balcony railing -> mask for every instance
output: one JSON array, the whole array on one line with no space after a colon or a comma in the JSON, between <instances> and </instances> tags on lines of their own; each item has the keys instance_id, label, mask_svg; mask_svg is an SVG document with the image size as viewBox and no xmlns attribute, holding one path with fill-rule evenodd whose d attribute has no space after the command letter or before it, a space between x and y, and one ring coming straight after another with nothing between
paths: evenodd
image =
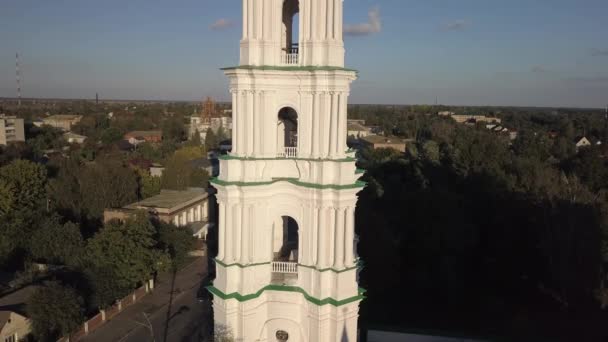
<instances>
[{"instance_id":1,"label":"balcony railing","mask_svg":"<svg viewBox=\"0 0 608 342\"><path fill-rule=\"evenodd\" d=\"M289 274L298 274L298 264L295 262L282 262L276 261L271 263L272 267L272 273Z\"/></svg>"},{"instance_id":2,"label":"balcony railing","mask_svg":"<svg viewBox=\"0 0 608 342\"><path fill-rule=\"evenodd\" d=\"M299 59L299 49L298 46L287 49L282 50L281 63L284 65L298 65Z\"/></svg>"},{"instance_id":3,"label":"balcony railing","mask_svg":"<svg viewBox=\"0 0 608 342\"><path fill-rule=\"evenodd\" d=\"M298 150L297 152L297 147L286 147L285 146L284 151L278 153L277 156L279 158L296 158L297 156Z\"/></svg>"}]
</instances>

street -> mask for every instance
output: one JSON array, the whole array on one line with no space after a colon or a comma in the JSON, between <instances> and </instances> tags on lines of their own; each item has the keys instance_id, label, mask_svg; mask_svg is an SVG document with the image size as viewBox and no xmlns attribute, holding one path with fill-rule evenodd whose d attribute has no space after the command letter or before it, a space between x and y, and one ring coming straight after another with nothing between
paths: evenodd
<instances>
[{"instance_id":1,"label":"street","mask_svg":"<svg viewBox=\"0 0 608 342\"><path fill-rule=\"evenodd\" d=\"M81 340L91 342L119 341L124 342L130 341L135 342L145 341L162 342L171 342L204 341L204 332L212 327L210 303L199 303L196 296L207 273L207 257L198 257L190 264L175 274L165 274L160 276L154 291L139 302L129 307L104 325Z\"/></svg>"}]
</instances>

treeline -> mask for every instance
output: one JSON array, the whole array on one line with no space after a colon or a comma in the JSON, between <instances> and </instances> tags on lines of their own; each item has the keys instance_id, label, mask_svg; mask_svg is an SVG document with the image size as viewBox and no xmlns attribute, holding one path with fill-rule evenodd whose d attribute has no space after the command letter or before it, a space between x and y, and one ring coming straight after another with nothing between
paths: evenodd
<instances>
[{"instance_id":1,"label":"treeline","mask_svg":"<svg viewBox=\"0 0 608 342\"><path fill-rule=\"evenodd\" d=\"M605 321L608 304L608 175L606 162L599 147L584 149L577 153L573 147L561 148L562 141L546 139L545 135L524 130L512 145L507 137L493 134L484 128L458 125L450 120L431 116L418 116L396 124L417 139L403 155L390 150L363 151L359 167L365 168L368 185L361 194L357 212L357 231L360 236L359 251L365 266L362 272L362 286L368 289L361 320L372 325L390 325L403 328L444 330L523 340L568 340L603 341L606 337Z\"/></svg>"},{"instance_id":2,"label":"treeline","mask_svg":"<svg viewBox=\"0 0 608 342\"><path fill-rule=\"evenodd\" d=\"M0 168L0 265L4 271L17 272L13 284L14 288L34 284L39 286L27 303L28 317L32 318L32 329L35 338L42 341L51 341L70 332L82 322L88 314L112 305L114 301L135 289L157 272L178 267L183 263L194 242L189 231L148 219L147 214L143 213L125 222L111 222L91 232L91 225L81 224L76 218L78 212L84 217L98 219L104 205L112 201L118 204L125 204L133 198L122 198L116 194L130 186L135 188L137 184L135 180L130 184L119 183L128 178L115 172L128 172L115 165L109 165L101 172L98 165L86 171L90 173L80 179L90 181L80 193L80 203L70 202L63 207L73 206L73 215L64 215L53 209L57 204L48 203L62 186L78 186L77 181L60 183L55 179L49 180L45 166L25 160L15 160ZM52 272L40 272L34 264L52 265Z\"/></svg>"}]
</instances>

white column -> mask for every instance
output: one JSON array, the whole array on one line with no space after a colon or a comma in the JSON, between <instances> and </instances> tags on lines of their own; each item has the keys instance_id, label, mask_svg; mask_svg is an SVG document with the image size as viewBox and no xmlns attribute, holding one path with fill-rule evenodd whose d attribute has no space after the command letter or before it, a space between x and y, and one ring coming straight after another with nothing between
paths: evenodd
<instances>
[{"instance_id":1,"label":"white column","mask_svg":"<svg viewBox=\"0 0 608 342\"><path fill-rule=\"evenodd\" d=\"M260 128L261 106L260 92L254 92L254 100L253 123L253 136L254 140L253 143L253 153L256 157L260 157L260 140L261 136Z\"/></svg>"},{"instance_id":2,"label":"white column","mask_svg":"<svg viewBox=\"0 0 608 342\"><path fill-rule=\"evenodd\" d=\"M319 151L319 147L321 143L320 138L321 123L320 106L319 107L320 101L319 102L320 95L318 92L313 92L313 108L312 112L313 124L313 134L312 143L313 149L312 158L318 158L320 154Z\"/></svg>"},{"instance_id":3,"label":"white column","mask_svg":"<svg viewBox=\"0 0 608 342\"><path fill-rule=\"evenodd\" d=\"M243 0L243 20L242 35L243 39L246 39L247 37L247 31L248 11L248 6L249 0Z\"/></svg>"},{"instance_id":4,"label":"white column","mask_svg":"<svg viewBox=\"0 0 608 342\"><path fill-rule=\"evenodd\" d=\"M339 26L340 19L339 18L339 9L342 0L332 0L334 9L333 10L333 26L332 39L338 39L338 32L341 28Z\"/></svg>"},{"instance_id":5,"label":"white column","mask_svg":"<svg viewBox=\"0 0 608 342\"><path fill-rule=\"evenodd\" d=\"M351 267L354 262L354 216L355 212L353 207L348 207L346 211L345 238L345 263L347 267Z\"/></svg>"},{"instance_id":6,"label":"white column","mask_svg":"<svg viewBox=\"0 0 608 342\"><path fill-rule=\"evenodd\" d=\"M327 265L328 246L328 242L329 237L327 233L328 226L327 228L328 208L320 207L319 211L318 238L318 255L316 264L320 269Z\"/></svg>"},{"instance_id":7,"label":"white column","mask_svg":"<svg viewBox=\"0 0 608 342\"><path fill-rule=\"evenodd\" d=\"M338 0L338 27L337 31L338 35L338 38L340 41L343 40L343 0Z\"/></svg>"},{"instance_id":8,"label":"white column","mask_svg":"<svg viewBox=\"0 0 608 342\"><path fill-rule=\"evenodd\" d=\"M239 108L239 112L238 117L240 121L239 124L239 134L238 138L239 144L238 151L239 149L239 156L246 156L247 148L247 142L246 138L248 133L247 130L247 91L240 91Z\"/></svg>"},{"instance_id":9,"label":"white column","mask_svg":"<svg viewBox=\"0 0 608 342\"><path fill-rule=\"evenodd\" d=\"M321 156L324 158L328 158L330 151L330 137L331 121L330 123L331 117L331 100L328 92L323 92L323 110L321 111L323 119L322 131L323 135L322 150Z\"/></svg>"},{"instance_id":10,"label":"white column","mask_svg":"<svg viewBox=\"0 0 608 342\"><path fill-rule=\"evenodd\" d=\"M253 224L257 222L258 215L257 214L257 207L254 203L250 208L249 222L251 222L248 229L249 235L245 238L248 240L245 242L249 245L249 249L247 262L252 263L254 262L255 250L256 243L255 242L256 237L255 234L255 224Z\"/></svg>"},{"instance_id":11,"label":"white column","mask_svg":"<svg viewBox=\"0 0 608 342\"><path fill-rule=\"evenodd\" d=\"M225 214L226 218L225 231L225 241L224 259L226 263L232 263L234 260L233 248L234 234L233 230L234 224L234 214L233 216L234 209L234 205L227 205Z\"/></svg>"},{"instance_id":12,"label":"white column","mask_svg":"<svg viewBox=\"0 0 608 342\"><path fill-rule=\"evenodd\" d=\"M258 153L257 157L264 157L264 139L265 131L264 127L265 127L264 123L266 115L265 110L265 101L264 92L260 90L259 95L259 114L257 117L257 127L258 136L257 134Z\"/></svg>"},{"instance_id":13,"label":"white column","mask_svg":"<svg viewBox=\"0 0 608 342\"><path fill-rule=\"evenodd\" d=\"M225 245L226 237L226 215L225 217L226 211L225 205L222 201L218 201L219 207L218 230L218 257L217 255L218 260L223 260L226 247Z\"/></svg>"},{"instance_id":14,"label":"white column","mask_svg":"<svg viewBox=\"0 0 608 342\"><path fill-rule=\"evenodd\" d=\"M319 247L318 243L319 239L318 238L319 232L320 218L319 213L320 209L315 207L313 210L313 219L311 223L310 256L309 261L312 265L316 265L318 262L318 251Z\"/></svg>"},{"instance_id":15,"label":"white column","mask_svg":"<svg viewBox=\"0 0 608 342\"><path fill-rule=\"evenodd\" d=\"M336 232L334 248L335 248L335 258L333 266L337 269L341 269L344 265L345 239L345 212L346 212L344 208L338 208L336 211L336 227L335 225Z\"/></svg>"},{"instance_id":16,"label":"white column","mask_svg":"<svg viewBox=\"0 0 608 342\"><path fill-rule=\"evenodd\" d=\"M337 152L340 157L345 153L346 149L347 131L347 108L346 103L347 105L346 93L342 92L338 94L338 117L339 121L338 128L339 126L338 133L338 139Z\"/></svg>"},{"instance_id":17,"label":"white column","mask_svg":"<svg viewBox=\"0 0 608 342\"><path fill-rule=\"evenodd\" d=\"M340 115L338 106L339 104L339 94L332 92L331 95L331 113L330 138L331 136L330 145L330 157L335 158L338 154L338 150L340 130L339 123L339 117Z\"/></svg>"},{"instance_id":18,"label":"white column","mask_svg":"<svg viewBox=\"0 0 608 342\"><path fill-rule=\"evenodd\" d=\"M180 226L179 217L179 215L175 215L177 216L174 216L173 221L174 221L174 225L178 227Z\"/></svg>"},{"instance_id":19,"label":"white column","mask_svg":"<svg viewBox=\"0 0 608 342\"><path fill-rule=\"evenodd\" d=\"M242 221L241 219L242 234L239 240L242 241L241 245L242 251L240 261L244 264L248 263L250 258L250 232L251 228L250 209L250 205L244 204L242 207Z\"/></svg>"},{"instance_id":20,"label":"white column","mask_svg":"<svg viewBox=\"0 0 608 342\"><path fill-rule=\"evenodd\" d=\"M237 127L238 121L239 121L237 117L238 107L238 95L237 97L238 92L234 90L231 90L232 100L232 154L237 155L238 153L237 147L238 145L238 125ZM245 2L248 0L242 0Z\"/></svg>"},{"instance_id":21,"label":"white column","mask_svg":"<svg viewBox=\"0 0 608 342\"><path fill-rule=\"evenodd\" d=\"M329 23L330 25L329 8L329 2L330 1L326 0L324 1L320 1L322 2L321 9L321 13L320 17L323 21L322 26L321 37L322 39L326 39L328 34L327 34Z\"/></svg>"},{"instance_id":22,"label":"white column","mask_svg":"<svg viewBox=\"0 0 608 342\"><path fill-rule=\"evenodd\" d=\"M325 229L327 230L326 237L329 241L328 240L329 253L326 266L330 267L334 264L335 256L336 250L335 252L336 230L336 219L337 209L333 208L329 208L329 223Z\"/></svg>"},{"instance_id":23,"label":"white column","mask_svg":"<svg viewBox=\"0 0 608 342\"><path fill-rule=\"evenodd\" d=\"M247 137L246 144L246 152L247 150L246 156L249 157L253 155L253 145L254 139L253 124L254 102L254 91L247 91L247 110L245 114L247 118L246 131L247 129L246 136Z\"/></svg>"},{"instance_id":24,"label":"white column","mask_svg":"<svg viewBox=\"0 0 608 342\"><path fill-rule=\"evenodd\" d=\"M314 0L311 0L311 9L309 13L310 13L311 17L311 26L310 24L311 32L310 37L313 41L317 36L318 32L317 28L318 14L317 6L318 8L318 1ZM312 54L311 57L312 59Z\"/></svg>"},{"instance_id":25,"label":"white column","mask_svg":"<svg viewBox=\"0 0 608 342\"><path fill-rule=\"evenodd\" d=\"M242 205L238 204L239 205L235 205L234 212L234 219L233 232L234 230L233 242L234 258L237 262L241 262L241 255L242 249L241 251L242 239L243 235L242 234L242 227L243 223L242 216Z\"/></svg>"},{"instance_id":26,"label":"white column","mask_svg":"<svg viewBox=\"0 0 608 342\"><path fill-rule=\"evenodd\" d=\"M243 24L247 24L248 37L250 40L254 38L253 31L253 19L255 15L255 11L254 0L248 0L248 14L249 14L247 22Z\"/></svg>"},{"instance_id":27,"label":"white column","mask_svg":"<svg viewBox=\"0 0 608 342\"><path fill-rule=\"evenodd\" d=\"M263 11L263 5L264 1L258 1L256 4L256 20L255 25L256 23L255 31L255 35L256 39L261 39L262 37L262 26L263 14L262 9Z\"/></svg>"}]
</instances>

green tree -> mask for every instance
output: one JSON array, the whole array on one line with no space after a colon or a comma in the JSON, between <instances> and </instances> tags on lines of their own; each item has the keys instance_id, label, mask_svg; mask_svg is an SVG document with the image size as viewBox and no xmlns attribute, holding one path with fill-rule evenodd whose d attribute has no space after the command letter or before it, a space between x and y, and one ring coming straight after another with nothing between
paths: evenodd
<instances>
[{"instance_id":1,"label":"green tree","mask_svg":"<svg viewBox=\"0 0 608 342\"><path fill-rule=\"evenodd\" d=\"M109 145L117 142L123 139L123 132L120 130L116 128L112 127L105 129L101 135L101 140L104 145Z\"/></svg>"},{"instance_id":2,"label":"green tree","mask_svg":"<svg viewBox=\"0 0 608 342\"><path fill-rule=\"evenodd\" d=\"M173 269L177 269L184 265L190 252L194 249L196 239L192 235L189 230L177 227L171 224L161 223L158 224L158 247L169 255L171 259Z\"/></svg>"},{"instance_id":3,"label":"green tree","mask_svg":"<svg viewBox=\"0 0 608 342\"><path fill-rule=\"evenodd\" d=\"M109 223L88 242L86 249L87 261L94 269L113 270L117 288L126 289L133 289L143 282L149 279L152 273L163 267L168 267L166 255L154 248L157 243L154 238L156 231L144 212L122 223L115 221Z\"/></svg>"},{"instance_id":4,"label":"green tree","mask_svg":"<svg viewBox=\"0 0 608 342\"><path fill-rule=\"evenodd\" d=\"M73 223L69 222L65 224L61 224L58 217L53 217L45 221L45 224L34 232L31 238L30 247L30 253L35 260L53 264L76 265L82 256L84 244L83 239L78 226Z\"/></svg>"},{"instance_id":5,"label":"green tree","mask_svg":"<svg viewBox=\"0 0 608 342\"><path fill-rule=\"evenodd\" d=\"M67 335L77 329L84 320L83 309L83 299L71 288L63 286L55 282L51 282L36 290L27 301L26 305L26 309L31 322L32 334L40 341L54 341L63 336Z\"/></svg>"},{"instance_id":6,"label":"green tree","mask_svg":"<svg viewBox=\"0 0 608 342\"><path fill-rule=\"evenodd\" d=\"M145 199L159 194L161 190L161 178L152 176L148 171L139 169L137 171L139 178L139 190L140 198Z\"/></svg>"},{"instance_id":7,"label":"green tree","mask_svg":"<svg viewBox=\"0 0 608 342\"><path fill-rule=\"evenodd\" d=\"M208 129L206 134L205 141L205 146L208 151L214 150L218 148L219 146L220 141L217 135L214 133L212 129Z\"/></svg>"},{"instance_id":8,"label":"green tree","mask_svg":"<svg viewBox=\"0 0 608 342\"><path fill-rule=\"evenodd\" d=\"M5 183L5 192L9 186L12 190L14 199L14 206L21 210L28 209L33 210L43 206L43 203L46 198L46 191L45 187L47 180L47 173L44 166L25 160L15 160L9 164L0 168L0 179Z\"/></svg>"}]
</instances>

